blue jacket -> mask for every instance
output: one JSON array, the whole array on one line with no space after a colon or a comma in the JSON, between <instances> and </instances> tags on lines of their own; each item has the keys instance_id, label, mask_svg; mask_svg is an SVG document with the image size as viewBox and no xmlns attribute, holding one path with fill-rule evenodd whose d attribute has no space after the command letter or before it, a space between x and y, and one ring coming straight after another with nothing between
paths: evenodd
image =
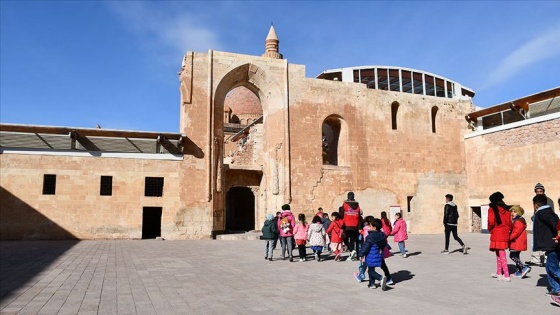
<instances>
[{"instance_id":1,"label":"blue jacket","mask_svg":"<svg viewBox=\"0 0 560 315\"><path fill-rule=\"evenodd\" d=\"M383 259L381 250L385 247L387 243L385 234L383 232L370 230L360 250L360 256L363 257L365 256L365 264L369 267L381 267Z\"/></svg>"}]
</instances>

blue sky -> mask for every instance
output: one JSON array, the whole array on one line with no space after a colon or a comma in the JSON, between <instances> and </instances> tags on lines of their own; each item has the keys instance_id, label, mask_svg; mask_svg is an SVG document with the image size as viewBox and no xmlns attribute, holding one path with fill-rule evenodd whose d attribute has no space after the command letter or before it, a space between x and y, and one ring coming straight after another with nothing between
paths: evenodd
<instances>
[{"instance_id":1,"label":"blue sky","mask_svg":"<svg viewBox=\"0 0 560 315\"><path fill-rule=\"evenodd\" d=\"M14 1L0 0L0 122L59 126L94 127L98 124L107 129L179 132L179 84L177 74L185 51L206 52L210 49L260 56L264 51L264 41L272 21L280 40L280 51L289 62L306 65L306 77L314 77L325 69L365 65L386 65L413 68L443 76L475 90L474 104L485 107L560 86L560 1L386 1L353 2L285 1L68 1Z\"/></svg>"}]
</instances>

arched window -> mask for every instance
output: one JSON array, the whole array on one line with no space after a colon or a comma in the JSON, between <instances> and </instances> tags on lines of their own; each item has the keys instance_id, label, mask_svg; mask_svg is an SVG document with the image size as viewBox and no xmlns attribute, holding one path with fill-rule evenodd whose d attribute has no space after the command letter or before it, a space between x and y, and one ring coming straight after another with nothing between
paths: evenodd
<instances>
[{"instance_id":1,"label":"arched window","mask_svg":"<svg viewBox=\"0 0 560 315\"><path fill-rule=\"evenodd\" d=\"M397 130L397 114L399 106L399 103L397 102L393 102L391 105L391 112L392 124L392 128L393 130Z\"/></svg>"},{"instance_id":2,"label":"arched window","mask_svg":"<svg viewBox=\"0 0 560 315\"><path fill-rule=\"evenodd\" d=\"M438 107L437 106L433 106L431 109L431 119L432 133L436 133L436 120L438 109Z\"/></svg>"},{"instance_id":3,"label":"arched window","mask_svg":"<svg viewBox=\"0 0 560 315\"><path fill-rule=\"evenodd\" d=\"M336 115L331 115L324 120L322 126L322 137L321 141L322 145L322 156L323 164L330 165L347 165L346 147L347 145L347 127L345 121L340 117Z\"/></svg>"}]
</instances>

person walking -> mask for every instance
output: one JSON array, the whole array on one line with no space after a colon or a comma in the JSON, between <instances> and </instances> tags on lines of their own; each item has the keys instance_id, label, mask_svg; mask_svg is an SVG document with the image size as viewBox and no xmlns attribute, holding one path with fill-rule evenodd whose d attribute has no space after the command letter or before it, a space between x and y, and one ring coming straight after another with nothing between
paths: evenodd
<instances>
[{"instance_id":1,"label":"person walking","mask_svg":"<svg viewBox=\"0 0 560 315\"><path fill-rule=\"evenodd\" d=\"M345 226L345 237L344 241L348 250L350 251L350 260L357 260L357 252L359 244L358 243L358 238L360 218L362 215L362 210L361 210L358 202L354 199L355 197L353 192L349 192L347 195L347 199L339 209L339 213L344 222Z\"/></svg>"},{"instance_id":2,"label":"person walking","mask_svg":"<svg viewBox=\"0 0 560 315\"><path fill-rule=\"evenodd\" d=\"M516 266L516 270L515 277L524 278L527 273L531 271L531 268L523 265L520 256L520 251L527 251L527 237L526 228L527 224L525 220L522 216L524 214L524 210L520 205L515 205L510 208L512 223L512 228L509 239L510 259L514 262Z\"/></svg>"},{"instance_id":3,"label":"person walking","mask_svg":"<svg viewBox=\"0 0 560 315\"><path fill-rule=\"evenodd\" d=\"M364 262L368 269L369 281L368 288L376 288L377 286L374 280L378 280L383 291L387 290L387 277L381 275L375 271L375 267L381 267L383 262L382 251L386 244L386 236L381 230L381 221L378 219L373 219L371 223L369 231L364 243L361 248L359 256L361 261Z\"/></svg>"},{"instance_id":4,"label":"person walking","mask_svg":"<svg viewBox=\"0 0 560 315\"><path fill-rule=\"evenodd\" d=\"M306 241L307 243L309 225L306 221L305 215L301 212L298 216L298 221L294 228L294 237L298 250L299 254L300 262L306 261Z\"/></svg>"},{"instance_id":5,"label":"person walking","mask_svg":"<svg viewBox=\"0 0 560 315\"><path fill-rule=\"evenodd\" d=\"M512 227L511 216L509 212L509 208L503 201L504 195L500 192L496 192L489 196L490 201L488 213L488 229L490 233L490 243L489 250L495 252L497 267L496 272L490 275L500 281L511 282L505 250L509 247L509 235Z\"/></svg>"},{"instance_id":6,"label":"person walking","mask_svg":"<svg viewBox=\"0 0 560 315\"><path fill-rule=\"evenodd\" d=\"M528 266L529 265L544 267L546 262L546 257L544 252L543 251L539 251L533 250L531 254L531 256L530 260L525 262ZM550 198L546 196L545 192L545 188L543 184L539 183L537 183L534 188L535 195L543 195L545 196L547 201L546 204L547 205L552 209L552 212L554 212L554 203ZM534 216L530 218L533 220ZM534 233L533 236L534 238Z\"/></svg>"},{"instance_id":7,"label":"person walking","mask_svg":"<svg viewBox=\"0 0 560 315\"><path fill-rule=\"evenodd\" d=\"M291 211L289 203L282 206L282 212L279 218L277 227L280 232L280 238L282 254L280 255L284 261L286 257L286 249L287 249L290 262L293 262L293 228L295 225L295 219Z\"/></svg>"},{"instance_id":8,"label":"person walking","mask_svg":"<svg viewBox=\"0 0 560 315\"><path fill-rule=\"evenodd\" d=\"M468 248L459 237L457 233L458 220L459 216L457 205L453 201L454 196L448 193L445 197L446 203L444 207L443 223L444 227L445 235L445 249L440 253L445 254L449 254L449 249L450 234L453 234L454 239L459 243L462 248L462 253L467 255Z\"/></svg>"},{"instance_id":9,"label":"person walking","mask_svg":"<svg viewBox=\"0 0 560 315\"><path fill-rule=\"evenodd\" d=\"M536 195L533 199L533 204L535 211L533 223L533 235L534 237L533 250L537 250L544 251L546 256L546 264L545 268L550 289L547 294L551 296L552 303L560 304L560 250L556 238L558 234L557 229L559 218L547 204L546 195Z\"/></svg>"},{"instance_id":10,"label":"person walking","mask_svg":"<svg viewBox=\"0 0 560 315\"><path fill-rule=\"evenodd\" d=\"M323 226L321 217L317 215L313 217L312 222L308 230L308 235L307 237L312 250L314 254L315 259L318 263L321 259L321 254L326 244L325 239L326 231Z\"/></svg>"},{"instance_id":11,"label":"person walking","mask_svg":"<svg viewBox=\"0 0 560 315\"><path fill-rule=\"evenodd\" d=\"M394 241L397 242L402 256L403 258L407 258L406 250L405 246L405 242L408 238L407 231L407 226L406 222L402 219L402 216L400 212L396 212L395 215L396 220L395 220L391 234L393 237L394 235Z\"/></svg>"},{"instance_id":12,"label":"person walking","mask_svg":"<svg viewBox=\"0 0 560 315\"><path fill-rule=\"evenodd\" d=\"M266 219L261 230L262 232L262 239L265 240L265 260L272 261L273 253L273 244L277 234L277 227L273 220L274 216L271 214L267 214Z\"/></svg>"},{"instance_id":13,"label":"person walking","mask_svg":"<svg viewBox=\"0 0 560 315\"><path fill-rule=\"evenodd\" d=\"M327 234L331 235L331 249L335 255L334 261L341 261L341 256L342 244L344 240L344 221L340 217L339 212L334 212L330 215L332 216L332 221L327 230Z\"/></svg>"}]
</instances>

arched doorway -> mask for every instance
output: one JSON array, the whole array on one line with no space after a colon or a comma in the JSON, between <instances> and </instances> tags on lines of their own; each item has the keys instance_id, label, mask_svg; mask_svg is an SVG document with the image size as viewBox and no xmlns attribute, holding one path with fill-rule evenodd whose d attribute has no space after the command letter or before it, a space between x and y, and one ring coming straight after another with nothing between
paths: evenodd
<instances>
[{"instance_id":1,"label":"arched doorway","mask_svg":"<svg viewBox=\"0 0 560 315\"><path fill-rule=\"evenodd\" d=\"M255 197L250 188L244 187L233 187L226 193L226 231L250 231L255 229Z\"/></svg>"}]
</instances>

